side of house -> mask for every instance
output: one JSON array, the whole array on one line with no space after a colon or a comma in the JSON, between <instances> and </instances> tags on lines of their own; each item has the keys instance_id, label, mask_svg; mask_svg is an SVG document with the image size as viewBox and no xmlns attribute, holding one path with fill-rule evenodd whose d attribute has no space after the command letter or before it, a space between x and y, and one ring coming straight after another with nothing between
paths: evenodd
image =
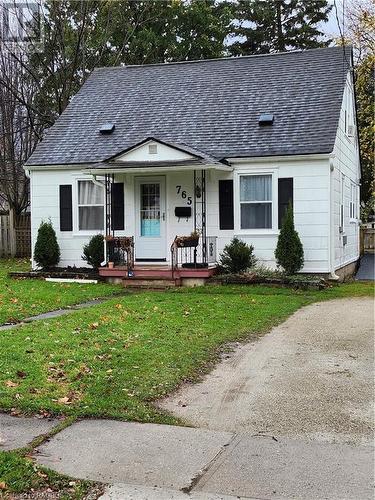
<instances>
[{"instance_id":1,"label":"side of house","mask_svg":"<svg viewBox=\"0 0 375 500\"><path fill-rule=\"evenodd\" d=\"M333 266L335 270L341 269L341 275L353 273L360 254L359 242L360 194L360 185L361 177L358 138L356 123L355 98L353 78L351 73L348 73L343 98L338 127L331 163L330 193L331 205L331 224L332 228L331 249Z\"/></svg>"}]
</instances>

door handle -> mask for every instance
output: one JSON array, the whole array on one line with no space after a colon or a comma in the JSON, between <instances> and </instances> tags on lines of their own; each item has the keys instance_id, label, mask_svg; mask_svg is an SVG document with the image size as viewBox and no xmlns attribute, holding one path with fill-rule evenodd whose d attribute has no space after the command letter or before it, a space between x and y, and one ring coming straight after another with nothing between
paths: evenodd
<instances>
[{"instance_id":1,"label":"door handle","mask_svg":"<svg viewBox=\"0 0 375 500\"><path fill-rule=\"evenodd\" d=\"M165 221L165 212L163 212L162 215L162 220Z\"/></svg>"}]
</instances>

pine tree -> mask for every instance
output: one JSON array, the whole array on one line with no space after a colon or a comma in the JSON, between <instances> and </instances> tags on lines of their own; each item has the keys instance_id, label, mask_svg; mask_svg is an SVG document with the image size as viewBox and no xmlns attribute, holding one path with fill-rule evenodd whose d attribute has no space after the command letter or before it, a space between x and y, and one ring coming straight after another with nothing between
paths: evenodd
<instances>
[{"instance_id":1,"label":"pine tree","mask_svg":"<svg viewBox=\"0 0 375 500\"><path fill-rule=\"evenodd\" d=\"M46 222L42 221L39 227L38 232L37 239L34 250L34 259L39 266L43 269L47 269L53 267L57 265L60 259L60 251L55 232L52 225L51 221Z\"/></svg>"},{"instance_id":2,"label":"pine tree","mask_svg":"<svg viewBox=\"0 0 375 500\"><path fill-rule=\"evenodd\" d=\"M304 256L303 247L297 231L296 231L294 226L292 205L290 203L282 223L275 252L275 256L277 264L282 267L287 274L290 275L297 273L302 267L304 263Z\"/></svg>"},{"instance_id":3,"label":"pine tree","mask_svg":"<svg viewBox=\"0 0 375 500\"><path fill-rule=\"evenodd\" d=\"M327 46L331 40L322 40L324 33L318 29L319 24L328 20L328 14L332 8L326 0L311 0L307 1L299 0L240 0L238 4L237 27L233 34L241 39L228 47L232 55L244 55L276 52L297 49L306 49Z\"/></svg>"}]
</instances>

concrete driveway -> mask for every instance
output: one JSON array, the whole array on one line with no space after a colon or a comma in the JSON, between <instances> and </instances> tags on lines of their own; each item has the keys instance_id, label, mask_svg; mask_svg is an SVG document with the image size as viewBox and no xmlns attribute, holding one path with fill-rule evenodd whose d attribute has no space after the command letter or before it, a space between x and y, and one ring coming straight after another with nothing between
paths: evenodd
<instances>
[{"instance_id":1,"label":"concrete driveway","mask_svg":"<svg viewBox=\"0 0 375 500\"><path fill-rule=\"evenodd\" d=\"M221 363L201 383L182 387L176 394L162 402L160 406L197 427L225 431L231 431L332 443L369 444L373 437L374 325L374 303L370 298L328 301L314 304L298 311L285 322L255 343L240 346Z\"/></svg>"}]
</instances>

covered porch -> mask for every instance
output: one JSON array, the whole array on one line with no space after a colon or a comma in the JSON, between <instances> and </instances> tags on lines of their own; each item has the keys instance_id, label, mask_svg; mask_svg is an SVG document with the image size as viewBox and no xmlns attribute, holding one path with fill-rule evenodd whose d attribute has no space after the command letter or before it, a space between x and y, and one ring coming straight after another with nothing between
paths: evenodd
<instances>
[{"instance_id":1,"label":"covered porch","mask_svg":"<svg viewBox=\"0 0 375 500\"><path fill-rule=\"evenodd\" d=\"M103 183L105 195L105 265L100 268L100 275L109 280L123 280L124 284L151 281L165 280L180 285L192 280L205 280L215 273L217 266L217 234L208 234L207 215L207 181L211 170L232 170L229 165L194 157L189 159L164 161L118 161L99 165L88 170L94 181Z\"/></svg>"}]
</instances>

